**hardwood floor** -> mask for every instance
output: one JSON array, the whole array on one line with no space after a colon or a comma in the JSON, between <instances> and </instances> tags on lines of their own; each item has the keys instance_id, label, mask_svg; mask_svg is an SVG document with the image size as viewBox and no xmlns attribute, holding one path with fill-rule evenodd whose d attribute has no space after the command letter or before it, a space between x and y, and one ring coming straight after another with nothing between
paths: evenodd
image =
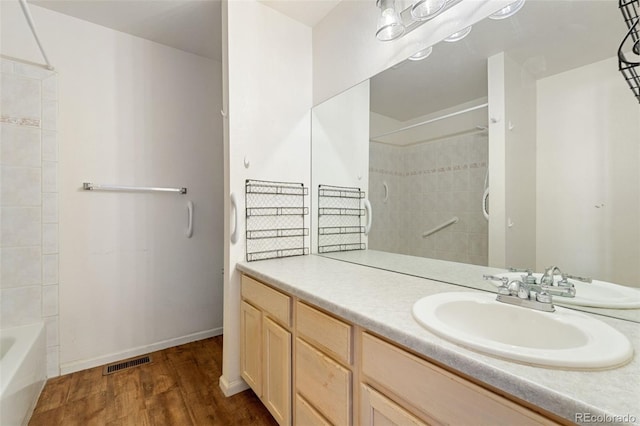
<instances>
[{"instance_id":1,"label":"hardwood floor","mask_svg":"<svg viewBox=\"0 0 640 426\"><path fill-rule=\"evenodd\" d=\"M152 363L116 372L102 377L102 367L97 367L48 380L29 423L30 426L75 425L125 426L162 425L191 426L210 425L248 425L257 426L278 424L251 390L225 398L218 385L222 362L222 335L152 353Z\"/></svg>"}]
</instances>

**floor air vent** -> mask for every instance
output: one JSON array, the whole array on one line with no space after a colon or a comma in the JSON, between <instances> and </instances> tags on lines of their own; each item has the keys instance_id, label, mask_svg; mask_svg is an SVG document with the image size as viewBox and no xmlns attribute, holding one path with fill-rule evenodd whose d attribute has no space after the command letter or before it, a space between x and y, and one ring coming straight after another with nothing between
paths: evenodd
<instances>
[{"instance_id":1,"label":"floor air vent","mask_svg":"<svg viewBox=\"0 0 640 426\"><path fill-rule=\"evenodd\" d=\"M106 365L103 370L103 375L107 375L126 369L150 363L152 362L151 356L147 355L125 361L115 363Z\"/></svg>"}]
</instances>

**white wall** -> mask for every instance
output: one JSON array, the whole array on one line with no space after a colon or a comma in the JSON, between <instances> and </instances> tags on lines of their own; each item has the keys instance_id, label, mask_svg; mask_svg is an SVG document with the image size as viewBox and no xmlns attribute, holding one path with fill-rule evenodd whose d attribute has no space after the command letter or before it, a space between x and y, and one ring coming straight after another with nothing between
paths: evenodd
<instances>
[{"instance_id":1,"label":"white wall","mask_svg":"<svg viewBox=\"0 0 640 426\"><path fill-rule=\"evenodd\" d=\"M506 112L504 118L506 170L505 188L506 206L506 245L504 266L509 267L535 269L536 243L536 81L522 64L518 64L509 55L505 55L505 90Z\"/></svg>"},{"instance_id":2,"label":"white wall","mask_svg":"<svg viewBox=\"0 0 640 426\"><path fill-rule=\"evenodd\" d=\"M640 167L640 106L617 69L617 58L612 58L539 80L537 86L538 144L537 161L537 270L556 264L566 272L640 287Z\"/></svg>"},{"instance_id":3,"label":"white wall","mask_svg":"<svg viewBox=\"0 0 640 426\"><path fill-rule=\"evenodd\" d=\"M489 185L490 189L489 204L489 266L502 267L535 268L536 244L536 183L535 80L522 65L513 60L508 54L502 52L488 58L489 106Z\"/></svg>"},{"instance_id":4,"label":"white wall","mask_svg":"<svg viewBox=\"0 0 640 426\"><path fill-rule=\"evenodd\" d=\"M488 266L506 268L506 141L507 123L505 119L506 111L506 88L505 81L506 77L505 54L501 52L488 58L488 69L489 131L489 151L488 155L490 196L489 201L488 259Z\"/></svg>"},{"instance_id":5,"label":"white wall","mask_svg":"<svg viewBox=\"0 0 640 426\"><path fill-rule=\"evenodd\" d=\"M33 6L32 11L42 39L59 76L59 159L58 182L60 197L60 314L59 335L61 372L68 372L187 341L221 333L222 322L222 202L222 127L219 112L221 104L221 64L216 62ZM2 2L2 54L42 63L17 2ZM119 184L188 187L188 195L84 192L80 189L84 181ZM195 203L195 231L192 240L184 237L187 200Z\"/></svg>"},{"instance_id":6,"label":"white wall","mask_svg":"<svg viewBox=\"0 0 640 426\"><path fill-rule=\"evenodd\" d=\"M223 51L225 66L225 109L228 113L228 121L225 126L225 205L229 208L229 193L235 193L238 201L238 221L240 239L237 244L231 244L227 236L230 230L229 215L225 221L225 289L223 374L219 381L224 393L230 395L247 387L240 377L239 359L240 273L235 269L236 263L245 259L244 187L246 179L298 182L310 186L311 82L311 29L300 23L254 0L223 2L222 16L223 24ZM245 157L251 163L247 169L244 165Z\"/></svg>"}]
</instances>

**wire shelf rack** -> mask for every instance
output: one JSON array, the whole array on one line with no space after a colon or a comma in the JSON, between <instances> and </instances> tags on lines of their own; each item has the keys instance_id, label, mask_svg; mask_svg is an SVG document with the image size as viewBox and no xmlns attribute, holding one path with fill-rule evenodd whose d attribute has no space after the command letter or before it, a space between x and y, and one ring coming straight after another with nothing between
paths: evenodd
<instances>
[{"instance_id":1,"label":"wire shelf rack","mask_svg":"<svg viewBox=\"0 0 640 426\"><path fill-rule=\"evenodd\" d=\"M618 50L618 55L619 69L636 98L640 101L640 59L632 60L625 55L624 51L629 49L640 58L640 0L619 0L619 6L625 22L628 28L628 31L621 43Z\"/></svg>"},{"instance_id":2,"label":"wire shelf rack","mask_svg":"<svg viewBox=\"0 0 640 426\"><path fill-rule=\"evenodd\" d=\"M365 210L360 206L366 194L358 188L319 185L318 194L318 253L324 253L366 249L366 245L362 241L365 227L361 225L362 218L365 214Z\"/></svg>"},{"instance_id":3,"label":"wire shelf rack","mask_svg":"<svg viewBox=\"0 0 640 426\"><path fill-rule=\"evenodd\" d=\"M245 186L246 226L246 261L252 261L303 255L309 254L307 241L309 236L309 228L305 226L305 218L309 213L309 209L305 205L305 198L308 194L308 189L301 183L247 180Z\"/></svg>"}]
</instances>

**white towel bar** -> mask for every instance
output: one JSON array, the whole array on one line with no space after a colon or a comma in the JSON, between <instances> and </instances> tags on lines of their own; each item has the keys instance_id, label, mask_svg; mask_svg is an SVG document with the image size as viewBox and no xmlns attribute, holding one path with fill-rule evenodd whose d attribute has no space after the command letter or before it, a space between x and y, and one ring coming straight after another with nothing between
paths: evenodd
<instances>
[{"instance_id":1,"label":"white towel bar","mask_svg":"<svg viewBox=\"0 0 640 426\"><path fill-rule=\"evenodd\" d=\"M84 190L93 190L116 191L139 192L174 192L183 194L187 194L187 188L184 187L180 188L147 187L128 186L116 185L107 185L84 182L83 187Z\"/></svg>"},{"instance_id":2,"label":"white towel bar","mask_svg":"<svg viewBox=\"0 0 640 426\"><path fill-rule=\"evenodd\" d=\"M446 222L438 226L431 229L431 230L427 231L422 234L422 237L425 238L445 228L458 222L459 221L458 217L453 216L455 217L452 218Z\"/></svg>"}]
</instances>

